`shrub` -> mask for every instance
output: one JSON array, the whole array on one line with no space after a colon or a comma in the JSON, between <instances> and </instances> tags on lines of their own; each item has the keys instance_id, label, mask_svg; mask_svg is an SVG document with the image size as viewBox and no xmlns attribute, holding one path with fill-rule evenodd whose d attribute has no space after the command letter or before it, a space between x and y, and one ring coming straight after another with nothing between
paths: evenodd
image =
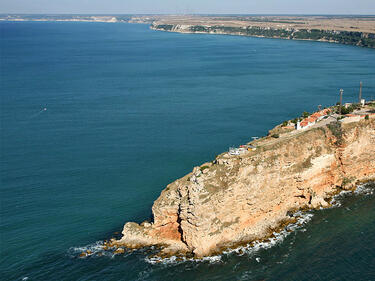
<instances>
[{"instance_id":1,"label":"shrub","mask_svg":"<svg viewBox=\"0 0 375 281\"><path fill-rule=\"evenodd\" d=\"M310 114L310 113L305 111L305 112L302 113L302 117L305 118L307 118Z\"/></svg>"},{"instance_id":2,"label":"shrub","mask_svg":"<svg viewBox=\"0 0 375 281\"><path fill-rule=\"evenodd\" d=\"M288 125L288 121L284 121L282 124L282 127L284 127Z\"/></svg>"},{"instance_id":3,"label":"shrub","mask_svg":"<svg viewBox=\"0 0 375 281\"><path fill-rule=\"evenodd\" d=\"M343 187L344 186L351 182L351 179L346 177L344 177L342 183Z\"/></svg>"},{"instance_id":4,"label":"shrub","mask_svg":"<svg viewBox=\"0 0 375 281\"><path fill-rule=\"evenodd\" d=\"M272 134L271 137L275 138L279 138L279 134Z\"/></svg>"},{"instance_id":5,"label":"shrub","mask_svg":"<svg viewBox=\"0 0 375 281\"><path fill-rule=\"evenodd\" d=\"M365 120L369 120L369 116L368 113L365 117Z\"/></svg>"},{"instance_id":6,"label":"shrub","mask_svg":"<svg viewBox=\"0 0 375 281\"><path fill-rule=\"evenodd\" d=\"M341 186L344 187L353 182L355 179L354 177L344 177L342 182Z\"/></svg>"},{"instance_id":7,"label":"shrub","mask_svg":"<svg viewBox=\"0 0 375 281\"><path fill-rule=\"evenodd\" d=\"M209 168L209 166L203 166L201 167L200 168L201 172L205 171L204 170Z\"/></svg>"},{"instance_id":8,"label":"shrub","mask_svg":"<svg viewBox=\"0 0 375 281\"><path fill-rule=\"evenodd\" d=\"M353 108L353 110L357 110L361 108L361 104L355 103L354 105L353 103L351 107Z\"/></svg>"},{"instance_id":9,"label":"shrub","mask_svg":"<svg viewBox=\"0 0 375 281\"><path fill-rule=\"evenodd\" d=\"M351 106L347 108L346 108L343 106L341 106L341 114L345 114L343 115L351 113L353 110L353 108ZM340 106L338 106L336 110L336 113L339 114L340 112Z\"/></svg>"}]
</instances>

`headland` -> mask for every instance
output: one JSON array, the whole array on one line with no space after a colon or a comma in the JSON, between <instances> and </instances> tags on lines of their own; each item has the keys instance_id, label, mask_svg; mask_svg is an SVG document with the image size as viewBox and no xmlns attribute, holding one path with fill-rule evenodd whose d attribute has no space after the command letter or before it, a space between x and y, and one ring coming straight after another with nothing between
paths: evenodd
<instances>
[{"instance_id":1,"label":"headland","mask_svg":"<svg viewBox=\"0 0 375 281\"><path fill-rule=\"evenodd\" d=\"M286 121L272 129L267 136L252 141L238 148L232 148L227 152L220 154L213 161L194 168L192 172L170 184L163 191L152 207L153 220L140 223L129 222L124 225L121 239L110 242L111 246L133 249L157 245L160 249L159 255L164 257L174 255L200 257L210 256L231 248L272 237L275 233L296 220L293 214L302 210L330 207L330 198L341 191L354 189L358 184L375 180L375 102L361 106L357 104L348 105L344 116L345 107L334 106L311 114L305 112L301 117Z\"/></svg>"}]
</instances>

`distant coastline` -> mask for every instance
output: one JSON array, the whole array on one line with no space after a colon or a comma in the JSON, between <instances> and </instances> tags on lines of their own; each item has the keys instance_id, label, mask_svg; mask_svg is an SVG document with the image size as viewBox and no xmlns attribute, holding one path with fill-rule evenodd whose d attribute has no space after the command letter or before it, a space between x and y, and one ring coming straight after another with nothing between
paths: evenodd
<instances>
[{"instance_id":1,"label":"distant coastline","mask_svg":"<svg viewBox=\"0 0 375 281\"><path fill-rule=\"evenodd\" d=\"M224 16L161 16L151 21L151 28L157 30L185 33L196 33L221 34L245 36L271 38L297 40L305 40L326 42L343 44L371 48L375 48L375 16ZM139 22L150 22L150 17L141 17L131 20Z\"/></svg>"},{"instance_id":2,"label":"distant coastline","mask_svg":"<svg viewBox=\"0 0 375 281\"><path fill-rule=\"evenodd\" d=\"M128 22L131 18L128 16L119 16L97 15L40 15L0 15L0 21L23 22L27 21L46 22L107 22L111 23L118 22Z\"/></svg>"},{"instance_id":3,"label":"distant coastline","mask_svg":"<svg viewBox=\"0 0 375 281\"><path fill-rule=\"evenodd\" d=\"M0 15L0 21L12 21L16 22L27 21L33 21L46 22L50 21L63 22L83 22L132 23L149 24L151 29L163 31L183 33L220 34L283 39L296 40L305 40L336 43L371 48L375 48L375 16L265 16L246 16L242 15L232 16L217 16L213 15L209 16L197 15L131 15Z\"/></svg>"},{"instance_id":4,"label":"distant coastline","mask_svg":"<svg viewBox=\"0 0 375 281\"><path fill-rule=\"evenodd\" d=\"M328 30L315 29L311 30L303 29L304 30L292 29L274 29L266 27L244 27L211 26L191 25L184 25L152 24L151 29L164 31L184 33L198 33L215 34L234 35L267 38L283 39L296 40L304 40L324 42L335 43L358 46L362 47L375 48L375 34L370 33Z\"/></svg>"}]
</instances>

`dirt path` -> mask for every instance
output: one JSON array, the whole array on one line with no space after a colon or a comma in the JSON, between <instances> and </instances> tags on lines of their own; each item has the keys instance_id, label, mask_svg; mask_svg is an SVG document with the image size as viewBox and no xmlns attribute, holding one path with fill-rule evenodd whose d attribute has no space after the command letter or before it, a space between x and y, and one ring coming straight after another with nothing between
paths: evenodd
<instances>
[{"instance_id":1,"label":"dirt path","mask_svg":"<svg viewBox=\"0 0 375 281\"><path fill-rule=\"evenodd\" d=\"M337 121L336 117L335 116L331 116L327 118L320 121L309 128L308 129L296 130L293 131L285 134L280 135L280 136L281 137L277 138L259 139L257 141L250 143L259 147L263 147L273 145L279 142L287 140L293 138L306 132L312 129L326 126L326 125L331 123Z\"/></svg>"}]
</instances>

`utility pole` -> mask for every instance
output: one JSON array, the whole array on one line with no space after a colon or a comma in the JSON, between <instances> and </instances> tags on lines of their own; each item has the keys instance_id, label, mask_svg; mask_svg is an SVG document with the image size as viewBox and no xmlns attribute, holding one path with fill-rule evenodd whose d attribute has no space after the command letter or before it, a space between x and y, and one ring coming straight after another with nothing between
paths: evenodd
<instances>
[{"instance_id":1,"label":"utility pole","mask_svg":"<svg viewBox=\"0 0 375 281\"><path fill-rule=\"evenodd\" d=\"M362 96L362 80L360 83L359 98L359 99L358 103L361 104Z\"/></svg>"},{"instance_id":2,"label":"utility pole","mask_svg":"<svg viewBox=\"0 0 375 281\"><path fill-rule=\"evenodd\" d=\"M342 107L342 99L344 90L342 89L340 89L340 97L339 112L340 116L341 115Z\"/></svg>"}]
</instances>

